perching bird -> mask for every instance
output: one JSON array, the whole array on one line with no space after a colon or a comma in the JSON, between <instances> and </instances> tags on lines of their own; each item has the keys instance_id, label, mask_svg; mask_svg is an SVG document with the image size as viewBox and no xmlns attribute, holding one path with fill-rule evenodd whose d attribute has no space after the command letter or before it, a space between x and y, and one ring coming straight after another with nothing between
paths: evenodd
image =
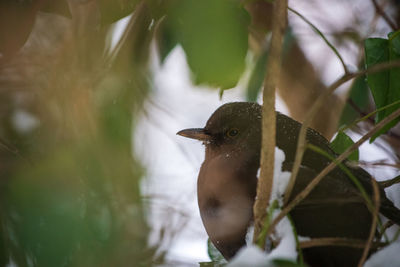
<instances>
[{"instance_id":1,"label":"perching bird","mask_svg":"<svg viewBox=\"0 0 400 267\"><path fill-rule=\"evenodd\" d=\"M208 120L204 128L185 129L176 134L203 141L205 145L205 159L200 170L197 183L198 203L202 220L211 241L227 260L232 258L245 243L246 232L253 219L253 205L256 194L257 174L260 163L261 137L261 106L255 103L237 102L226 104L217 109ZM338 237L367 240L370 231L372 216L359 191L346 174L337 167L327 175L309 195L296 207L290 213L298 235L314 238L331 237ZM346 247L326 247L303 248L304 259L311 266L356 266L363 250ZM285 159L282 165L282 171L291 171L293 164L301 123L277 112L276 131L276 146L285 153ZM329 164L330 160L318 153L306 149L290 200L294 198L321 170ZM380 189L380 212L391 220L400 225L400 212L385 195L384 191ZM317 146L336 158L336 153L330 148L329 143L323 136L314 130L307 129L307 142ZM372 196L371 176L361 168L348 166L366 190Z\"/></svg>"}]
</instances>

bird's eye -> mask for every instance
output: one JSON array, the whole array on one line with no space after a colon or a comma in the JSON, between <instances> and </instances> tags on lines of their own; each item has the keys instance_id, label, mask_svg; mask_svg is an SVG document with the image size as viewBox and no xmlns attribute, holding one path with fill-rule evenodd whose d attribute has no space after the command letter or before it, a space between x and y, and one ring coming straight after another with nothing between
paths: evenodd
<instances>
[{"instance_id":1,"label":"bird's eye","mask_svg":"<svg viewBox=\"0 0 400 267\"><path fill-rule=\"evenodd\" d=\"M239 132L239 130L235 128L230 129L227 133L228 138L229 137L233 137L237 135Z\"/></svg>"}]
</instances>

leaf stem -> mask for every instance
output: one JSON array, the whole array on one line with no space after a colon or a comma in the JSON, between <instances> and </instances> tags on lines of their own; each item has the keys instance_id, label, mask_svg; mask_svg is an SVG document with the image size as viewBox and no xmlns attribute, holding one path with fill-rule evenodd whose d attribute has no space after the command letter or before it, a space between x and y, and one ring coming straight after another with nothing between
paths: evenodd
<instances>
[{"instance_id":1,"label":"leaf stem","mask_svg":"<svg viewBox=\"0 0 400 267\"><path fill-rule=\"evenodd\" d=\"M298 16L309 25L310 25L313 30L319 35L332 50L338 58L340 61L346 74L349 73L349 72L344 61L342 57L338 51L333 45L317 27L305 17L297 11L290 7L287 9Z\"/></svg>"},{"instance_id":2,"label":"leaf stem","mask_svg":"<svg viewBox=\"0 0 400 267\"><path fill-rule=\"evenodd\" d=\"M398 100L394 102L385 106L381 107L370 113L366 115L359 119L358 119L349 125L341 127L339 130L341 132L342 132L348 129L362 121L366 120L367 119L377 113L381 111L396 105L399 104L400 104L400 100Z\"/></svg>"}]
</instances>

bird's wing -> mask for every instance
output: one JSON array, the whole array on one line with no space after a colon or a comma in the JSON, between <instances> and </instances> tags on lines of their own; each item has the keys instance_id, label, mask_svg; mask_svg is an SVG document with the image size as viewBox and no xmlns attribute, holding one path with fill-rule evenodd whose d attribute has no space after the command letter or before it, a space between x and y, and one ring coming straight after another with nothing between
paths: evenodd
<instances>
[{"instance_id":1,"label":"bird's wing","mask_svg":"<svg viewBox=\"0 0 400 267\"><path fill-rule=\"evenodd\" d=\"M336 177L328 174L321 181L302 202L299 203L290 213L299 235L306 236L314 238L319 237L340 237L349 238L366 239L369 234L372 216L365 203L365 200L357 189L346 184ZM314 170L305 166L301 166L290 200L294 198L299 193L315 178L318 173Z\"/></svg>"},{"instance_id":2,"label":"bird's wing","mask_svg":"<svg viewBox=\"0 0 400 267\"><path fill-rule=\"evenodd\" d=\"M344 181L345 177L339 177L328 174L321 181L311 192L307 198L300 203L301 206L310 205L343 205L353 203L365 204L365 200L357 188L348 185L348 181ZM291 200L305 188L319 173L313 169L302 165L299 170L290 200ZM281 169L287 170L291 170L293 166L293 162L284 162Z\"/></svg>"}]
</instances>

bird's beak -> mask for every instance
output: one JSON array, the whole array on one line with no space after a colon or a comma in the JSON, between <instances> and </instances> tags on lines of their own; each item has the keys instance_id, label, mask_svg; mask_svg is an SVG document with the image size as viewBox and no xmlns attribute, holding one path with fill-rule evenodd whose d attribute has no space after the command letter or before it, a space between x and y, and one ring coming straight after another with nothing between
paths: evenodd
<instances>
[{"instance_id":1,"label":"bird's beak","mask_svg":"<svg viewBox=\"0 0 400 267\"><path fill-rule=\"evenodd\" d=\"M211 135L203 128L191 128L189 129L185 129L178 132L177 131L177 135L181 135L181 136L198 140L203 141L210 141L211 139Z\"/></svg>"}]
</instances>

